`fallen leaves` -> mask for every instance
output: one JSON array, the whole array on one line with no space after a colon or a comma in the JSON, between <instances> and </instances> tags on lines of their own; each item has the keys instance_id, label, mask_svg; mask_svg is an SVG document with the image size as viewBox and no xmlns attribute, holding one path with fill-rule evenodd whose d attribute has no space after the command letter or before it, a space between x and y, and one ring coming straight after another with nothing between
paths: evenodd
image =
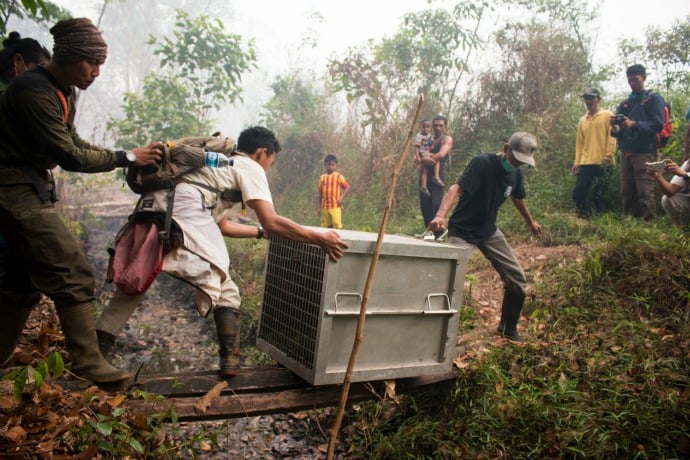
<instances>
[{"instance_id":1,"label":"fallen leaves","mask_svg":"<svg viewBox=\"0 0 690 460\"><path fill-rule=\"evenodd\" d=\"M223 389L225 389L228 385L227 381L222 381L217 384L203 396L197 401L194 407L197 413L205 413L213 402L213 400L219 397Z\"/></svg>"}]
</instances>

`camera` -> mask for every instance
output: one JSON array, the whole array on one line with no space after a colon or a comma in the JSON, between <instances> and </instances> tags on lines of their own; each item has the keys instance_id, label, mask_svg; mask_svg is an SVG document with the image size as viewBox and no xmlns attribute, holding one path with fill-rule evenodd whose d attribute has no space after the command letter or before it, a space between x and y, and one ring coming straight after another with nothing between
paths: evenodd
<instances>
[{"instance_id":1,"label":"camera","mask_svg":"<svg viewBox=\"0 0 690 460\"><path fill-rule=\"evenodd\" d=\"M664 161L659 161L655 162L646 162L645 164L649 166L650 168L656 172L661 173L665 172L666 162Z\"/></svg>"},{"instance_id":2,"label":"camera","mask_svg":"<svg viewBox=\"0 0 690 460\"><path fill-rule=\"evenodd\" d=\"M613 124L619 126L623 124L626 118L624 114L616 114L614 118Z\"/></svg>"}]
</instances>

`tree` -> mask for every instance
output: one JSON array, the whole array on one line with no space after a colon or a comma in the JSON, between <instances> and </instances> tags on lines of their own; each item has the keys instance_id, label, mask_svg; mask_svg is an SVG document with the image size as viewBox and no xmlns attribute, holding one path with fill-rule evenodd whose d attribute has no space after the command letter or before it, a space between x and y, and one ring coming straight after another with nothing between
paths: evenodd
<instances>
[{"instance_id":1,"label":"tree","mask_svg":"<svg viewBox=\"0 0 690 460\"><path fill-rule=\"evenodd\" d=\"M161 57L161 70L149 74L144 80L142 94L126 93L123 106L125 117L121 119L110 119L107 128L117 131L119 147L130 147L154 140L164 140L184 136L208 134L212 128L211 114L226 104L241 100L241 75L254 66L256 59L253 42L243 45L241 36L225 33L221 22L204 15L193 18L181 10L176 10L176 22L172 37L158 40L151 36L149 44L158 46L153 53Z\"/></svg>"},{"instance_id":2,"label":"tree","mask_svg":"<svg viewBox=\"0 0 690 460\"><path fill-rule=\"evenodd\" d=\"M554 195L562 197L564 206L571 207L570 195L572 187L564 177L573 162L577 122L584 110L580 97L584 88L599 84L600 76L594 72L591 60L591 41L584 35L578 33L581 27L568 21L582 22L581 8L588 8L586 4L574 4L567 1L550 3L554 10L545 9L529 21L513 20L506 23L494 34L492 45L486 52L492 56L493 65L477 75L477 84L472 97L466 98L458 131L453 133L454 139L467 157L456 156L460 164L479 152L496 151L511 133L519 130L533 132L539 139L540 145L538 173L540 182L553 185L547 189ZM577 11L568 13L564 5L572 7ZM525 16L513 13L512 18Z\"/></svg>"},{"instance_id":3,"label":"tree","mask_svg":"<svg viewBox=\"0 0 690 460\"><path fill-rule=\"evenodd\" d=\"M22 0L18 2L17 0L0 0L0 32L3 36L7 34L8 30L7 26L10 20L13 16L19 19L30 19L38 23L49 23L54 22L59 19L67 17L67 11L45 0Z\"/></svg>"},{"instance_id":4,"label":"tree","mask_svg":"<svg viewBox=\"0 0 690 460\"><path fill-rule=\"evenodd\" d=\"M313 83L294 73L287 76L278 76L271 85L274 95L265 105L261 116L262 122L271 127L275 132L280 133L282 148L280 167L272 170L271 185L278 196L284 191L300 187L306 178L311 177L314 171L321 169L322 161L327 148L333 145L333 135L335 131L335 124L326 95L321 94Z\"/></svg>"},{"instance_id":5,"label":"tree","mask_svg":"<svg viewBox=\"0 0 690 460\"><path fill-rule=\"evenodd\" d=\"M387 154L385 146L380 139L404 139L411 108L415 106L419 92L425 93L426 100L424 113L428 114L447 113L452 109L460 81L466 70L470 53L481 45L478 27L486 11L492 8L490 0L478 2L470 0L458 2L451 10L431 8L406 15L403 20L399 31L391 38L384 38L377 42L370 40L366 45L350 49L345 59L329 61L328 70L334 82L336 91L342 91L354 108L360 111L363 117L362 126L367 128L369 144L364 171L368 176L384 169L382 162ZM363 177L367 182L371 178Z\"/></svg>"},{"instance_id":6,"label":"tree","mask_svg":"<svg viewBox=\"0 0 690 460\"><path fill-rule=\"evenodd\" d=\"M662 83L666 92L676 91L687 94L690 90L690 16L678 20L667 30L657 27L649 27L645 33L645 40L629 39L619 42L619 49L624 62L636 62L645 63L649 70L653 71L658 77L659 82Z\"/></svg>"},{"instance_id":7,"label":"tree","mask_svg":"<svg viewBox=\"0 0 690 460\"><path fill-rule=\"evenodd\" d=\"M350 102L361 101L364 106L364 125L371 125L372 137L376 137L382 131L386 121L397 117L399 108L406 110L407 102L415 99L420 91L425 93L429 106L440 112L448 113L452 107L459 80L467 67L469 53L479 47L481 43L477 30L485 11L491 8L489 1L477 2L459 2L450 10L428 9L404 16L400 31L391 38L383 38L378 44L370 40L365 46L351 49L345 59L329 61L329 72L336 82L336 89L345 92Z\"/></svg>"},{"instance_id":8,"label":"tree","mask_svg":"<svg viewBox=\"0 0 690 460\"><path fill-rule=\"evenodd\" d=\"M672 115L674 127L674 132L662 155L680 158L684 143L684 135L687 128L687 124L683 116L690 102L688 96L690 89L690 15L676 21L670 28L665 30L659 27L649 27L645 33L645 40L632 39L622 40L619 44L619 50L623 62L632 63L643 63L647 69L648 80L645 87L661 92L667 102L672 108Z\"/></svg>"}]
</instances>

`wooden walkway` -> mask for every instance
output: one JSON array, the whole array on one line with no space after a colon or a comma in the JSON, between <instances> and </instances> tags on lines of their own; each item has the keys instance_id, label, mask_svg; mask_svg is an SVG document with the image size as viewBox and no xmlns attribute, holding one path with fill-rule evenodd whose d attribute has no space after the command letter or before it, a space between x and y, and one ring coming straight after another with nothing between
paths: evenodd
<instances>
[{"instance_id":1,"label":"wooden walkway","mask_svg":"<svg viewBox=\"0 0 690 460\"><path fill-rule=\"evenodd\" d=\"M277 413L285 413L339 405L343 385L312 386L283 367L271 366L243 369L237 377L222 380L215 371L194 373L139 376L138 381L131 381L115 386L101 386L104 390L114 392L139 389L153 395L164 395L164 399L155 400L155 398L129 400L125 402L125 407L144 413L160 413L173 408L180 421L200 421L226 419ZM453 371L444 375L398 379L394 383L394 394L398 395L450 384L457 378L457 372ZM391 382L378 381L353 383L350 388L348 402L356 402L383 398ZM85 382L61 381L62 386L76 390L87 386Z\"/></svg>"}]
</instances>

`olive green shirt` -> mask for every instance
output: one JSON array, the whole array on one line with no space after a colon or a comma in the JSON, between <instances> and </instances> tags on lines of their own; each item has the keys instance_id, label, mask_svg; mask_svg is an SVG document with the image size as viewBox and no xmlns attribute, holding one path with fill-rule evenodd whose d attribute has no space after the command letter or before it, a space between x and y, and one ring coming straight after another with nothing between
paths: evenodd
<instances>
[{"instance_id":1,"label":"olive green shirt","mask_svg":"<svg viewBox=\"0 0 690 460\"><path fill-rule=\"evenodd\" d=\"M124 166L122 156L111 150L92 145L79 137L73 125L75 107L73 94L69 88L61 88L59 84L45 68L39 67L34 70L17 76L10 85L0 96L0 185L6 185L32 182L22 169L27 162L45 178L45 171L59 166L65 170L88 173L109 171L118 166ZM59 90L65 96L64 100L68 108L68 113L65 117L63 105L59 96Z\"/></svg>"}]
</instances>

